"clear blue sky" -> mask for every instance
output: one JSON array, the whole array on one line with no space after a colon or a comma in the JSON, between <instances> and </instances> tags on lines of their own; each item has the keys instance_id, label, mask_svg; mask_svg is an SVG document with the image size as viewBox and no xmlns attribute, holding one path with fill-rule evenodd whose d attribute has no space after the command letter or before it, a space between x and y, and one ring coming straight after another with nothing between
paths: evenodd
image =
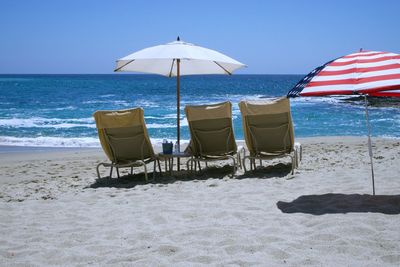
<instances>
[{"instance_id":1,"label":"clear blue sky","mask_svg":"<svg viewBox=\"0 0 400 267\"><path fill-rule=\"evenodd\" d=\"M219 1L215 0L187 1L136 1L66 0L62 1L0 0L0 73L112 73L115 64L115 60L143 48L172 41L180 34L182 40L220 51L248 65L247 69L242 70L237 73L278 74L303 74L333 58L357 51L361 47L367 50L376 50L400 53L400 1L379 0L373 1L315 1L311 0L285 1Z\"/></svg>"}]
</instances>

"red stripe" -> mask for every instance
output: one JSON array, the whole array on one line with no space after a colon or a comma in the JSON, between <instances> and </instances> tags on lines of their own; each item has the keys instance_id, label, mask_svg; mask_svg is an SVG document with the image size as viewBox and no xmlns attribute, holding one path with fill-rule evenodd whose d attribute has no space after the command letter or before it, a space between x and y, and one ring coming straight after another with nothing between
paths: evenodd
<instances>
[{"instance_id":1,"label":"red stripe","mask_svg":"<svg viewBox=\"0 0 400 267\"><path fill-rule=\"evenodd\" d=\"M315 77L322 76L329 76L346 74L355 73L365 73L369 72L386 70L395 69L400 69L400 64L396 63L395 64L391 64L382 66L371 67L365 68L353 68L344 70L334 71L322 71Z\"/></svg>"},{"instance_id":2,"label":"red stripe","mask_svg":"<svg viewBox=\"0 0 400 267\"><path fill-rule=\"evenodd\" d=\"M388 97L400 97L400 93L399 92L395 93L397 92L393 92L387 91L389 92L381 92L371 93L368 95L373 96Z\"/></svg>"},{"instance_id":3,"label":"red stripe","mask_svg":"<svg viewBox=\"0 0 400 267\"><path fill-rule=\"evenodd\" d=\"M398 84L396 85L392 85L376 87L362 90L359 90L360 93L369 94L374 93L378 93L382 91L385 91L396 90L400 89L400 85Z\"/></svg>"},{"instance_id":4,"label":"red stripe","mask_svg":"<svg viewBox=\"0 0 400 267\"><path fill-rule=\"evenodd\" d=\"M353 60L345 62L337 62L335 61L327 65L328 66L343 66L350 65L356 63L371 63L380 62L392 59L400 59L400 55L395 55L397 56L387 56L379 58L371 59L367 59Z\"/></svg>"},{"instance_id":5,"label":"red stripe","mask_svg":"<svg viewBox=\"0 0 400 267\"><path fill-rule=\"evenodd\" d=\"M323 86L336 85L342 85L346 84L350 85L367 83L369 82L382 81L396 79L400 79L400 74L391 74L387 75L383 75L371 77L361 78L353 79L355 78L336 80L322 81L318 81L314 82L312 81L307 84L307 87Z\"/></svg>"},{"instance_id":6,"label":"red stripe","mask_svg":"<svg viewBox=\"0 0 400 267\"><path fill-rule=\"evenodd\" d=\"M361 56L373 56L382 54L386 54L388 52L379 52L367 54L364 53L363 55L364 50L363 52L358 53L354 55L349 55L341 57L344 58L353 58Z\"/></svg>"}]
</instances>

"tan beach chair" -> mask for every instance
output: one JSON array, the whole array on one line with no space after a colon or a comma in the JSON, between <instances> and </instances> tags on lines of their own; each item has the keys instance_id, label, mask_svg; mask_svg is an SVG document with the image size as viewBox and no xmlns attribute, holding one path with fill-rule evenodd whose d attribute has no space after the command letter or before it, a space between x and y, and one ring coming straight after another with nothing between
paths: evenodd
<instances>
[{"instance_id":1,"label":"tan beach chair","mask_svg":"<svg viewBox=\"0 0 400 267\"><path fill-rule=\"evenodd\" d=\"M286 97L268 101L241 101L239 105L242 117L243 128L246 144L251 155L243 157L243 165L246 172L245 162L246 158L250 160L250 166L251 170L256 167L255 160L259 159L261 165L263 160L267 160L282 157L290 157L292 161L292 175L295 169L298 165L298 153L302 154L301 145L294 142L294 132L290 108L290 102Z\"/></svg>"},{"instance_id":2,"label":"tan beach chair","mask_svg":"<svg viewBox=\"0 0 400 267\"><path fill-rule=\"evenodd\" d=\"M110 167L110 179L112 176L113 167L115 167L119 179L119 168L131 167L131 175L134 167L144 166L145 176L147 182L148 180L146 163L154 162L154 166L153 179L156 171L156 161L159 163L154 153L152 145L148 135L144 119L144 111L140 108L134 109L107 111L95 111L94 116L101 145L106 155L110 159L111 163L99 163L97 166L97 174L100 179L99 166Z\"/></svg>"},{"instance_id":3,"label":"tan beach chair","mask_svg":"<svg viewBox=\"0 0 400 267\"><path fill-rule=\"evenodd\" d=\"M244 151L243 147L238 150L238 148L235 141L232 120L232 106L230 102L225 102L211 105L186 106L185 109L186 117L188 121L191 137L191 141L188 150L193 156L187 163L187 167L189 170L189 164L193 163L198 164L200 169L200 162L206 162L220 160L232 160L234 169L233 176L236 172L238 165L241 167L240 151Z\"/></svg>"}]
</instances>

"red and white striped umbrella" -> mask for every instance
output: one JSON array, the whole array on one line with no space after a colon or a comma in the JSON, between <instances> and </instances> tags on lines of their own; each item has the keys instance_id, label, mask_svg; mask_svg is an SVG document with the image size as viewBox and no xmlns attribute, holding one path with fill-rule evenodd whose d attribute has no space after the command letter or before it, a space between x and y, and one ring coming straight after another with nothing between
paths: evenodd
<instances>
[{"instance_id":1,"label":"red and white striped umbrella","mask_svg":"<svg viewBox=\"0 0 400 267\"><path fill-rule=\"evenodd\" d=\"M331 61L315 69L306 76L288 93L288 97L305 96L345 95L358 94L373 96L381 96L400 97L400 55L393 53L374 51L361 51L356 53L350 54Z\"/></svg>"},{"instance_id":2,"label":"red and white striped umbrella","mask_svg":"<svg viewBox=\"0 0 400 267\"><path fill-rule=\"evenodd\" d=\"M368 132L368 147L371 165L371 174L373 190L375 196L375 190L373 160L372 145L371 143L367 96L400 97L400 55L393 53L374 51L361 51L359 52L344 56L331 61L315 69L307 75L290 90L287 95L288 97L307 96L349 95L363 95L365 99L366 117Z\"/></svg>"}]
</instances>

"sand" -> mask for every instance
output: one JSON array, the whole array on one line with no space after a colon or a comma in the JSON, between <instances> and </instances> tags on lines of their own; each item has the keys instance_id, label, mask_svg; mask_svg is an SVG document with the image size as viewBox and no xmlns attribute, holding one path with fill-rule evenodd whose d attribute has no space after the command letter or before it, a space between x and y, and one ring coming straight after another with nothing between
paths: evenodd
<instances>
[{"instance_id":1,"label":"sand","mask_svg":"<svg viewBox=\"0 0 400 267\"><path fill-rule=\"evenodd\" d=\"M211 168L201 174L158 177L156 181L145 185L142 174L110 180L106 178L97 180L95 165L106 158L100 149L74 149L12 152L0 153L0 266L106 266L199 266L203 265L222 266L400 266L400 139L373 138L377 196L372 196L369 160L366 145L366 137L327 137L300 139L304 149L303 160L293 176L288 160L270 162L268 167L246 174L240 171L234 180L228 177L229 167Z\"/></svg>"}]
</instances>

